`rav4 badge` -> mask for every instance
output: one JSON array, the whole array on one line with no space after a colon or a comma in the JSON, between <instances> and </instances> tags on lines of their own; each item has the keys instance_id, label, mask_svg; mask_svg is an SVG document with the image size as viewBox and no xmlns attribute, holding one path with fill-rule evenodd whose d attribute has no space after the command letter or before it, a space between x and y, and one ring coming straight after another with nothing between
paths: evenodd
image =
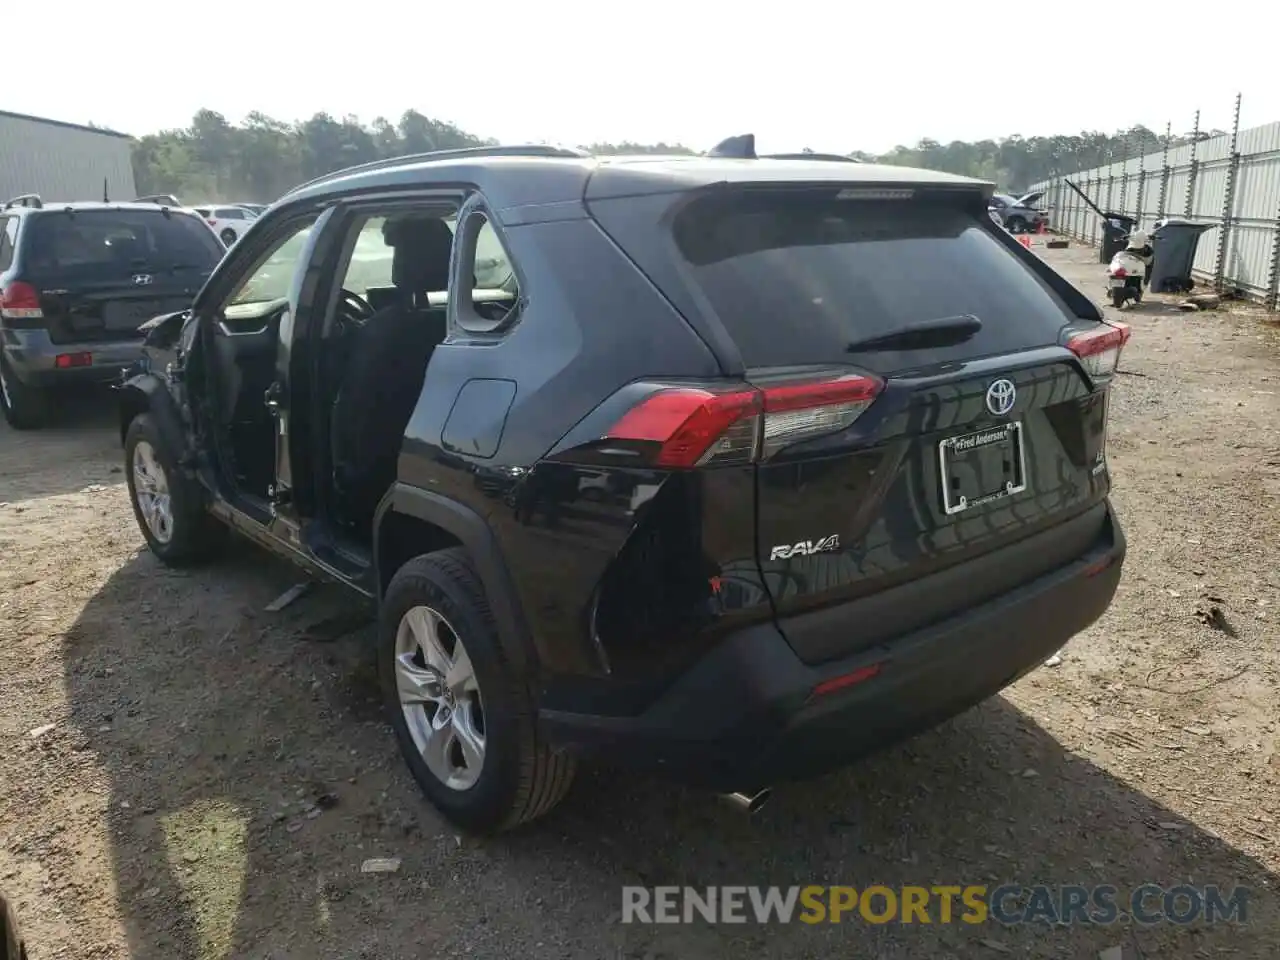
<instances>
[{"instance_id":1,"label":"rav4 badge","mask_svg":"<svg viewBox=\"0 0 1280 960\"><path fill-rule=\"evenodd\" d=\"M828 552L833 552L839 550L839 535L831 535L815 541L801 541L794 544L785 544L772 547L769 558L770 560L787 559L798 556L808 556Z\"/></svg>"}]
</instances>

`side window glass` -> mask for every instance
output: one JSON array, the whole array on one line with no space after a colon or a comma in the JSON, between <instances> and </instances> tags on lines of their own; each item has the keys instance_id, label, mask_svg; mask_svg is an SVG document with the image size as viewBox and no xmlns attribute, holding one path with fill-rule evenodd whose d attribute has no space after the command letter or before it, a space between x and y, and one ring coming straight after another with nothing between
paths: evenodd
<instances>
[{"instance_id":1,"label":"side window glass","mask_svg":"<svg viewBox=\"0 0 1280 960\"><path fill-rule=\"evenodd\" d=\"M505 291L514 296L518 291L513 265L502 243L490 222L486 217L476 236L474 287L478 290Z\"/></svg>"},{"instance_id":2,"label":"side window glass","mask_svg":"<svg viewBox=\"0 0 1280 960\"><path fill-rule=\"evenodd\" d=\"M297 224L286 236L279 240L238 285L226 302L227 308L262 303L286 298L315 220L307 220Z\"/></svg>"},{"instance_id":3,"label":"side window glass","mask_svg":"<svg viewBox=\"0 0 1280 960\"><path fill-rule=\"evenodd\" d=\"M456 231L459 286L453 297L456 304L454 313L458 326L469 332L493 334L505 330L516 319L521 301L521 293L515 266L508 250L486 212L478 207L463 211Z\"/></svg>"},{"instance_id":4,"label":"side window glass","mask_svg":"<svg viewBox=\"0 0 1280 960\"><path fill-rule=\"evenodd\" d=\"M393 284L392 274L393 250L386 242L384 235L386 218L381 216L367 217L357 228L357 235L341 285L342 289L351 292L368 301L370 289L378 290L391 288Z\"/></svg>"},{"instance_id":5,"label":"side window glass","mask_svg":"<svg viewBox=\"0 0 1280 960\"><path fill-rule=\"evenodd\" d=\"M6 269L12 264L16 243L17 217L0 217L0 270Z\"/></svg>"},{"instance_id":6,"label":"side window glass","mask_svg":"<svg viewBox=\"0 0 1280 960\"><path fill-rule=\"evenodd\" d=\"M394 302L412 302L422 308L444 306L449 294L450 265L453 247L452 207L443 205L437 208L424 207L392 213L365 216L354 224L355 235L346 267L342 274L341 289L365 300L375 311Z\"/></svg>"}]
</instances>

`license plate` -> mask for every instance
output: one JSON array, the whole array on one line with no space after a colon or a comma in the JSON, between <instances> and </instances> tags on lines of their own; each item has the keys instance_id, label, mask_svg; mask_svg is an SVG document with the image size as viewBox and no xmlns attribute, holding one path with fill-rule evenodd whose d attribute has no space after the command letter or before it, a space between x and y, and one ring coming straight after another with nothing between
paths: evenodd
<instances>
[{"instance_id":1,"label":"license plate","mask_svg":"<svg viewBox=\"0 0 1280 960\"><path fill-rule=\"evenodd\" d=\"M1013 422L972 433L944 439L939 444L940 477L944 513L951 515L1022 492L1027 488L1022 426L1021 422Z\"/></svg>"},{"instance_id":2,"label":"license plate","mask_svg":"<svg viewBox=\"0 0 1280 960\"><path fill-rule=\"evenodd\" d=\"M156 301L110 301L103 305L102 312L103 322L106 329L114 331L134 330L152 317L169 309L167 301Z\"/></svg>"},{"instance_id":3,"label":"license plate","mask_svg":"<svg viewBox=\"0 0 1280 960\"><path fill-rule=\"evenodd\" d=\"M1123 288L1126 284L1126 280L1119 278L1110 278L1107 285L1111 288Z\"/></svg>"}]
</instances>

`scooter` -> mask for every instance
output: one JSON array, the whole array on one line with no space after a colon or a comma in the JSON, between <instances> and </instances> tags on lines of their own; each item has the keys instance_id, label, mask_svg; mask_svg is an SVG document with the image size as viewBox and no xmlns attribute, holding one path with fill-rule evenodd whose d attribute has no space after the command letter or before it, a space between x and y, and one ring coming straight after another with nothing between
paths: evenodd
<instances>
[{"instance_id":1,"label":"scooter","mask_svg":"<svg viewBox=\"0 0 1280 960\"><path fill-rule=\"evenodd\" d=\"M1145 234L1136 230L1130 237L1127 246L1114 255L1108 267L1108 289L1112 305L1121 310L1128 301L1141 302L1152 258L1151 248Z\"/></svg>"}]
</instances>

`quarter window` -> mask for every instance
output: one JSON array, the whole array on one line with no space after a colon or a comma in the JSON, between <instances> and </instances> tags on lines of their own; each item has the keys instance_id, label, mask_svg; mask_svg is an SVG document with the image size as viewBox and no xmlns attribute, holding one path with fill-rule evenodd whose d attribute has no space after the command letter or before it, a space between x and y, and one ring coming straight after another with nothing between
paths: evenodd
<instances>
[{"instance_id":1,"label":"quarter window","mask_svg":"<svg viewBox=\"0 0 1280 960\"><path fill-rule=\"evenodd\" d=\"M455 302L454 316L459 327L470 333L491 334L503 331L514 321L519 309L521 294L517 274L509 251L483 208L476 204L473 208L462 212L456 234L457 277L464 279L452 298Z\"/></svg>"}]
</instances>

